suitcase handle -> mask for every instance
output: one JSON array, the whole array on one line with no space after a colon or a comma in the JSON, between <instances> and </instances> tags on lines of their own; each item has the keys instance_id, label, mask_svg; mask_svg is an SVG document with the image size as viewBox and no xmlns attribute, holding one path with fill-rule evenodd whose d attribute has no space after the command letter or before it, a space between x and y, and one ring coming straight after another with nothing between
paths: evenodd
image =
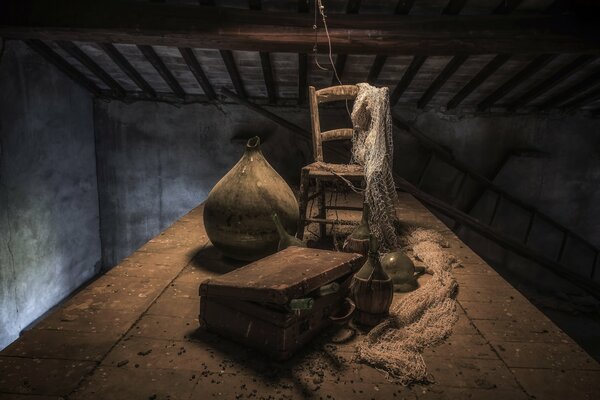
<instances>
[{"instance_id":1,"label":"suitcase handle","mask_svg":"<svg viewBox=\"0 0 600 400\"><path fill-rule=\"evenodd\" d=\"M336 324L340 324L340 325L344 324L350 320L354 313L356 309L356 305L355 304L350 298L346 297L344 300L344 304L345 304L348 310L348 312L344 315L339 317L337 316L329 316L330 321Z\"/></svg>"}]
</instances>

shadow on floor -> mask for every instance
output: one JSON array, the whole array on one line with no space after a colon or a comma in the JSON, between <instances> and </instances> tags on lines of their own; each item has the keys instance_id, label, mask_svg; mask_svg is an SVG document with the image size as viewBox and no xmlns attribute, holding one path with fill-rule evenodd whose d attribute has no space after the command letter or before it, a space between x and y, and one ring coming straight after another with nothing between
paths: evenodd
<instances>
[{"instance_id":1,"label":"shadow on floor","mask_svg":"<svg viewBox=\"0 0 600 400\"><path fill-rule=\"evenodd\" d=\"M200 328L187 336L189 342L210 350L215 353L215 358L225 360L221 365L223 374L237 374L253 376L266 386L284 389L292 389L303 398L314 398L318 396L318 389L325 379L330 379L343 374L349 370L349 361L335 354L335 346L329 343L330 339L340 327L332 326L317 338L300 350L288 360L280 361L270 358L256 350L249 348Z\"/></svg>"},{"instance_id":2,"label":"shadow on floor","mask_svg":"<svg viewBox=\"0 0 600 400\"><path fill-rule=\"evenodd\" d=\"M216 248L211 243L199 250L190 262L190 266L203 271L220 274L225 274L248 264L248 261L241 261L232 259L225 256Z\"/></svg>"}]
</instances>

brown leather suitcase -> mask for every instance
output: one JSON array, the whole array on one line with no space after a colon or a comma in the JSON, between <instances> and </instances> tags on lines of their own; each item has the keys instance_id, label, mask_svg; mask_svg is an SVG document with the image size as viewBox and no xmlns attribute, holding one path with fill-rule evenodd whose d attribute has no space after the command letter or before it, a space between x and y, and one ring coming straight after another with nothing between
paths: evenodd
<instances>
[{"instance_id":1,"label":"brown leather suitcase","mask_svg":"<svg viewBox=\"0 0 600 400\"><path fill-rule=\"evenodd\" d=\"M289 248L221 276L204 281L200 286L200 313L199 318L201 327L260 350L278 359L286 359L333 321L347 320L353 309L353 303L346 298L352 276L362 264L363 257L358 254L294 247ZM326 294L324 289L338 288L337 292ZM298 309L311 305L310 309Z\"/></svg>"}]
</instances>

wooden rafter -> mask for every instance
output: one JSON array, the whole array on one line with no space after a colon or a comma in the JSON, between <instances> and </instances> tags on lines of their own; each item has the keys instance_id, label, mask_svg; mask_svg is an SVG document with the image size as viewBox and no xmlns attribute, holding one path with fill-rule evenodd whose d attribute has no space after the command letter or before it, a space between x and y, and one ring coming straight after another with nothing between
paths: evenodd
<instances>
[{"instance_id":1,"label":"wooden rafter","mask_svg":"<svg viewBox=\"0 0 600 400\"><path fill-rule=\"evenodd\" d=\"M306 100L308 88L308 56L306 51L298 53L298 77L297 81L298 85L298 104L302 106ZM300 13L307 14L309 10L308 0L298 0L298 12Z\"/></svg>"},{"instance_id":2,"label":"wooden rafter","mask_svg":"<svg viewBox=\"0 0 600 400\"><path fill-rule=\"evenodd\" d=\"M4 7L5 2L0 2L0 35L9 38L124 43L254 51L310 53L315 41L312 26L312 16L306 13L292 13L225 8L108 0L103 2L58 0L51 2L44 0L22 0L23 7ZM427 17L423 16L344 14L329 18L328 22L331 41L338 54L403 54L436 55L508 53L513 54L576 53L600 53L597 24L569 15L468 15ZM325 46L327 42L326 35L318 35L318 45Z\"/></svg>"},{"instance_id":3,"label":"wooden rafter","mask_svg":"<svg viewBox=\"0 0 600 400\"><path fill-rule=\"evenodd\" d=\"M228 50L220 50L220 53L233 85L236 91L241 97L246 98L247 96L243 83L242 79L239 73L232 51Z\"/></svg>"},{"instance_id":4,"label":"wooden rafter","mask_svg":"<svg viewBox=\"0 0 600 400\"><path fill-rule=\"evenodd\" d=\"M342 82L343 74L348 56L345 52L340 54L337 54L333 72L331 84L332 86L341 84L340 81ZM357 14L359 10L361 4L361 0L348 0L347 6L345 12L348 14Z\"/></svg>"},{"instance_id":5,"label":"wooden rafter","mask_svg":"<svg viewBox=\"0 0 600 400\"><path fill-rule=\"evenodd\" d=\"M554 87L565 80L567 78L596 59L596 57L589 55L580 55L568 64L560 69L558 71L529 90L507 107L508 111L514 111L521 107L525 106L528 103Z\"/></svg>"},{"instance_id":6,"label":"wooden rafter","mask_svg":"<svg viewBox=\"0 0 600 400\"><path fill-rule=\"evenodd\" d=\"M597 84L600 80L600 67L596 67L593 71L587 74L575 83L564 89L547 99L536 108L539 110L546 110L558 106L583 92L591 86Z\"/></svg>"},{"instance_id":7,"label":"wooden rafter","mask_svg":"<svg viewBox=\"0 0 600 400\"><path fill-rule=\"evenodd\" d=\"M277 100L277 92L273 72L271 60L270 53L266 52L260 52L260 57L263 74L264 79L268 97L270 103L274 104Z\"/></svg>"},{"instance_id":8,"label":"wooden rafter","mask_svg":"<svg viewBox=\"0 0 600 400\"><path fill-rule=\"evenodd\" d=\"M447 15L458 15L463 8L467 1L468 0L449 0L445 8L443 9L442 14Z\"/></svg>"},{"instance_id":9,"label":"wooden rafter","mask_svg":"<svg viewBox=\"0 0 600 400\"><path fill-rule=\"evenodd\" d=\"M152 46L146 45L137 45L138 48L142 53L171 89L176 96L180 98L185 98L186 94L185 92L178 82L169 69L155 51Z\"/></svg>"},{"instance_id":10,"label":"wooden rafter","mask_svg":"<svg viewBox=\"0 0 600 400\"><path fill-rule=\"evenodd\" d=\"M501 0L501 1L495 9L494 8L493 14L509 14L515 10L522 2L524 0Z\"/></svg>"},{"instance_id":11,"label":"wooden rafter","mask_svg":"<svg viewBox=\"0 0 600 400\"><path fill-rule=\"evenodd\" d=\"M404 92L408 87L412 81L427 58L427 56L423 56L417 55L413 59L397 85L396 86L390 96L390 100L391 106L394 106L398 101Z\"/></svg>"},{"instance_id":12,"label":"wooden rafter","mask_svg":"<svg viewBox=\"0 0 600 400\"><path fill-rule=\"evenodd\" d=\"M466 98L507 61L511 57L506 54L498 54L489 62L450 100L446 107L449 110L453 109L460 105L465 98Z\"/></svg>"},{"instance_id":13,"label":"wooden rafter","mask_svg":"<svg viewBox=\"0 0 600 400\"><path fill-rule=\"evenodd\" d=\"M372 83L376 82L384 66L387 59L388 58L384 55L377 55L374 60L369 72L367 79L367 82Z\"/></svg>"},{"instance_id":14,"label":"wooden rafter","mask_svg":"<svg viewBox=\"0 0 600 400\"><path fill-rule=\"evenodd\" d=\"M216 98L216 94L209 80L201 66L197 58L192 49L188 48L179 48L179 52L180 52L186 64L202 88L207 97L211 100Z\"/></svg>"},{"instance_id":15,"label":"wooden rafter","mask_svg":"<svg viewBox=\"0 0 600 400\"><path fill-rule=\"evenodd\" d=\"M74 43L66 41L60 41L56 43L68 54L84 66L100 80L110 87L116 97L124 97L125 91L121 85L115 80L89 56Z\"/></svg>"},{"instance_id":16,"label":"wooden rafter","mask_svg":"<svg viewBox=\"0 0 600 400\"><path fill-rule=\"evenodd\" d=\"M28 45L45 59L56 67L69 78L89 91L96 96L100 96L102 93L101 89L92 81L74 67L42 41L34 39L24 41Z\"/></svg>"},{"instance_id":17,"label":"wooden rafter","mask_svg":"<svg viewBox=\"0 0 600 400\"><path fill-rule=\"evenodd\" d=\"M307 93L308 87L308 58L307 54L298 54L298 104L303 104L306 100Z\"/></svg>"},{"instance_id":18,"label":"wooden rafter","mask_svg":"<svg viewBox=\"0 0 600 400\"><path fill-rule=\"evenodd\" d=\"M377 54L375 58L371 67L367 78L367 82L372 83L376 82L380 73L384 66L387 60L387 55ZM394 11L394 14L399 15L407 15L411 10L415 0L399 0Z\"/></svg>"},{"instance_id":19,"label":"wooden rafter","mask_svg":"<svg viewBox=\"0 0 600 400\"><path fill-rule=\"evenodd\" d=\"M488 109L492 106L499 100L505 96L515 88L544 67L557 56L554 54L545 54L537 57L528 64L516 74L478 104L477 109L479 111L484 111Z\"/></svg>"},{"instance_id":20,"label":"wooden rafter","mask_svg":"<svg viewBox=\"0 0 600 400\"><path fill-rule=\"evenodd\" d=\"M582 95L575 98L563 104L561 107L562 108L569 111L573 111L578 108L580 108L600 100L600 86L599 86L587 92Z\"/></svg>"},{"instance_id":21,"label":"wooden rafter","mask_svg":"<svg viewBox=\"0 0 600 400\"><path fill-rule=\"evenodd\" d=\"M425 108L429 102L446 82L458 69L469 57L466 55L456 55L450 60L440 74L439 74L419 100L417 105L419 109Z\"/></svg>"},{"instance_id":22,"label":"wooden rafter","mask_svg":"<svg viewBox=\"0 0 600 400\"><path fill-rule=\"evenodd\" d=\"M276 103L277 99L277 94L275 85L275 81L273 76L273 72L270 53L268 52L259 52L264 81L270 103ZM262 10L262 0L248 0L250 10Z\"/></svg>"},{"instance_id":23,"label":"wooden rafter","mask_svg":"<svg viewBox=\"0 0 600 400\"><path fill-rule=\"evenodd\" d=\"M404 15L408 14L412 8L415 0L399 0L396 7L394 12L395 14Z\"/></svg>"},{"instance_id":24,"label":"wooden rafter","mask_svg":"<svg viewBox=\"0 0 600 400\"><path fill-rule=\"evenodd\" d=\"M107 43L101 43L100 46L104 51L119 68L137 85L139 89L143 92L150 98L156 97L156 92L141 75L117 49L113 44Z\"/></svg>"},{"instance_id":25,"label":"wooden rafter","mask_svg":"<svg viewBox=\"0 0 600 400\"><path fill-rule=\"evenodd\" d=\"M331 84L332 86L341 84L338 81L338 77L340 81L341 80L342 80L345 67L347 59L347 54L339 54L336 56L335 67L335 72L333 72ZM337 72L337 76L336 78L336 74Z\"/></svg>"}]
</instances>

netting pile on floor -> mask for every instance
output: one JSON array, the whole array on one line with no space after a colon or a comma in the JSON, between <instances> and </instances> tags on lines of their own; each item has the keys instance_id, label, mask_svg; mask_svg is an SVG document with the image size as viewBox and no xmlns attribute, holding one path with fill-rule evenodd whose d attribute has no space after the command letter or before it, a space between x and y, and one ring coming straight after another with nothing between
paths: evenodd
<instances>
[{"instance_id":1,"label":"netting pile on floor","mask_svg":"<svg viewBox=\"0 0 600 400\"><path fill-rule=\"evenodd\" d=\"M411 383L427 381L427 369L421 353L427 347L437 344L449 336L458 318L456 301L454 299L458 285L451 272L458 261L453 255L443 249L445 242L437 232L420 228L410 230L407 236L401 239L408 248L412 249L414 256L425 264L427 274L432 274L432 278L418 289L403 297L395 296L387 319L372 329L357 346L357 360L368 364L383 371L391 379L406 385Z\"/></svg>"},{"instance_id":2,"label":"netting pile on floor","mask_svg":"<svg viewBox=\"0 0 600 400\"><path fill-rule=\"evenodd\" d=\"M388 91L387 87L377 88L365 83L358 83L358 94L353 107L351 117L354 128L352 152L352 162L360 164L364 167L366 185L365 200L370 208L369 220L371 231L378 240L381 252L388 252L398 247L398 239L394 225L397 196L392 173L393 161L392 125Z\"/></svg>"}]
</instances>

